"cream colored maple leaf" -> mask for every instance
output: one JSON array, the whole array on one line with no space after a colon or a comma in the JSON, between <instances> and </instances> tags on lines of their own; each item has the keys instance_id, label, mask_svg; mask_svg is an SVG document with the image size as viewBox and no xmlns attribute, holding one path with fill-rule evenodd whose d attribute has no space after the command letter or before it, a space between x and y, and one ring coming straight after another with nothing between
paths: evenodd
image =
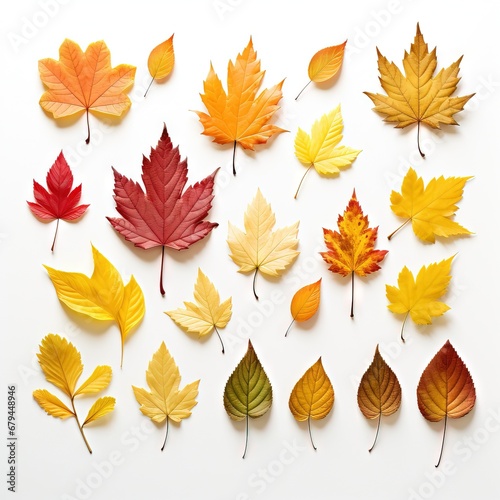
<instances>
[{"instance_id":1,"label":"cream colored maple leaf","mask_svg":"<svg viewBox=\"0 0 500 500\"><path fill-rule=\"evenodd\" d=\"M292 225L272 231L276 221L275 215L259 189L256 195L248 207L244 217L245 233L229 222L228 244L231 252L230 256L235 263L240 266L239 272L246 273L254 271L253 290L255 296L258 300L255 290L255 279L258 271L269 276L278 276L296 259L300 252L296 250L298 243L297 235L299 225L298 221Z\"/></svg>"},{"instance_id":2,"label":"cream colored maple leaf","mask_svg":"<svg viewBox=\"0 0 500 500\"><path fill-rule=\"evenodd\" d=\"M180 308L166 313L177 325L187 332L197 334L201 337L209 334L215 329L222 346L222 351L224 354L224 346L218 330L218 328L224 328L230 320L232 313L232 299L230 298L221 303L219 293L213 284L199 268L194 291L195 303L189 302L184 302L185 309Z\"/></svg>"}]
</instances>

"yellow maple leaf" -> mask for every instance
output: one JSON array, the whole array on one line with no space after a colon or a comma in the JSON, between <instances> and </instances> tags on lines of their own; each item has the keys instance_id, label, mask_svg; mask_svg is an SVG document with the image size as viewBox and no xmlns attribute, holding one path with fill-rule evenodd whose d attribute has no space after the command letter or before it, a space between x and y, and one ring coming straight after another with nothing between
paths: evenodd
<instances>
[{"instance_id":1,"label":"yellow maple leaf","mask_svg":"<svg viewBox=\"0 0 500 500\"><path fill-rule=\"evenodd\" d=\"M144 389L132 386L136 398L140 405L140 411L157 423L161 423L166 420L166 430L165 439L161 451L165 448L169 427L169 419L175 422L179 422L191 415L191 410L197 403L198 388L200 380L188 384L180 391L179 386L181 378L178 367L169 352L164 342L162 342L159 349L155 352L146 372L146 379L151 392Z\"/></svg>"},{"instance_id":2,"label":"yellow maple leaf","mask_svg":"<svg viewBox=\"0 0 500 500\"><path fill-rule=\"evenodd\" d=\"M443 302L437 300L445 294L451 278L451 264L454 256L445 260L422 267L415 278L412 273L405 265L398 277L398 287L386 285L386 296L390 303L388 307L391 312L398 314L405 314L401 330L401 338L404 342L403 330L408 316L418 325L432 324L432 318L443 315L450 307Z\"/></svg>"},{"instance_id":3,"label":"yellow maple leaf","mask_svg":"<svg viewBox=\"0 0 500 500\"><path fill-rule=\"evenodd\" d=\"M132 275L129 282L125 287L121 277L116 268L92 245L92 251L94 263L94 271L90 278L80 273L60 271L44 265L55 288L59 300L71 309L77 312L102 321L114 320L118 323L121 335L121 365L123 361L123 350L124 342L135 327L143 318L145 311L144 297L141 289Z\"/></svg>"},{"instance_id":4,"label":"yellow maple leaf","mask_svg":"<svg viewBox=\"0 0 500 500\"><path fill-rule=\"evenodd\" d=\"M213 284L202 271L198 269L197 281L195 285L194 292L195 303L189 302L184 302L185 309L179 308L165 313L180 327L185 331L191 333L196 333L201 337L209 334L215 329L222 346L222 353L224 353L224 346L218 330L218 328L224 328L230 320L232 313L232 299L230 298L221 303L219 293Z\"/></svg>"},{"instance_id":5,"label":"yellow maple leaf","mask_svg":"<svg viewBox=\"0 0 500 500\"><path fill-rule=\"evenodd\" d=\"M115 116L120 116L130 108L131 102L126 93L133 84L136 70L134 66L122 64L112 69L110 52L103 40L91 43L84 53L78 44L66 38L61 45L59 51L59 62L51 58L40 59L38 66L41 80L47 88L40 100L40 105L44 110L53 114L56 119L73 115L82 111L86 111L88 136L85 143L90 143L89 111Z\"/></svg>"},{"instance_id":6,"label":"yellow maple leaf","mask_svg":"<svg viewBox=\"0 0 500 500\"><path fill-rule=\"evenodd\" d=\"M33 392L33 397L46 413L54 417L64 419L71 417L75 418L84 441L90 453L92 451L84 433L84 427L94 421L113 411L115 404L115 398L108 396L102 397L96 400L88 412L83 424L81 424L75 408L74 400L76 396L84 394L93 394L99 392L107 387L111 381L112 373L111 367L104 365L98 366L86 381L77 388L76 384L83 371L83 366L80 353L73 344L56 334L49 334L41 340L40 351L37 356L41 368L47 380L58 388L70 398L71 409L67 406L56 396L44 389L38 389Z\"/></svg>"},{"instance_id":7,"label":"yellow maple leaf","mask_svg":"<svg viewBox=\"0 0 500 500\"><path fill-rule=\"evenodd\" d=\"M334 390L331 382L323 367L321 357L310 367L295 385L291 393L289 400L289 408L294 417L298 421L303 421L307 420L309 433L312 446L316 450L312 437L310 423L310 419L319 420L325 418L330 412L333 407L334 401Z\"/></svg>"},{"instance_id":8,"label":"yellow maple leaf","mask_svg":"<svg viewBox=\"0 0 500 500\"><path fill-rule=\"evenodd\" d=\"M343 123L340 105L339 105L329 113L324 115L312 125L311 136L299 127L295 140L295 154L299 161L308 167L301 180L294 197L297 198L298 193L305 177L313 166L319 174L330 176L338 175L341 168L345 168L351 165L361 151L350 148L346 146L338 146L344 136L342 135Z\"/></svg>"},{"instance_id":9,"label":"yellow maple leaf","mask_svg":"<svg viewBox=\"0 0 500 500\"><path fill-rule=\"evenodd\" d=\"M364 92L375 104L374 110L385 115L384 121L394 123L396 128L403 128L417 122L417 144L421 157L425 156L420 147L419 139L421 122L435 128L440 128L440 124L451 125L457 125L454 115L463 110L464 105L474 94L467 95L462 97L450 97L456 90L459 80L458 76L461 57L447 68L439 71L437 75L433 76L437 65L436 47L430 53L417 23L416 35L409 53L405 52L403 63L405 74L404 76L397 66L385 58L377 48L379 71L381 75L380 80L382 87L387 95Z\"/></svg>"},{"instance_id":10,"label":"yellow maple leaf","mask_svg":"<svg viewBox=\"0 0 500 500\"><path fill-rule=\"evenodd\" d=\"M406 218L405 222L387 238L391 239L394 234L411 221L413 230L416 236L422 240L431 243L435 243L435 236L446 237L457 235L464 235L473 233L449 218L458 210L456 204L462 197L465 182L472 177L441 177L432 179L424 189L423 178L417 176L415 170L410 167L402 182L401 193L392 190L390 199L392 211L398 216Z\"/></svg>"},{"instance_id":11,"label":"yellow maple leaf","mask_svg":"<svg viewBox=\"0 0 500 500\"><path fill-rule=\"evenodd\" d=\"M237 56L235 62L229 61L227 75L227 94L224 89L221 81L210 64L209 74L204 82L204 93L201 98L208 112L196 112L204 128L203 134L212 137L215 143L222 144L233 143L233 174L236 175L234 160L237 143L245 149L254 150L254 145L266 143L271 136L286 131L268 122L279 108L278 103L282 96L282 87L284 80L268 89L264 89L257 97L258 91L265 73L260 67L260 62L254 49L251 37L244 51Z\"/></svg>"},{"instance_id":12,"label":"yellow maple leaf","mask_svg":"<svg viewBox=\"0 0 500 500\"><path fill-rule=\"evenodd\" d=\"M296 259L300 252L296 250L298 243L297 235L299 225L298 221L292 225L272 231L277 220L269 204L258 188L256 196L247 208L244 218L245 233L229 222L228 243L231 252L230 256L235 263L240 266L239 272L246 273L254 271L253 288L254 296L258 299L255 289L255 281L258 271L265 275L277 277Z\"/></svg>"}]
</instances>

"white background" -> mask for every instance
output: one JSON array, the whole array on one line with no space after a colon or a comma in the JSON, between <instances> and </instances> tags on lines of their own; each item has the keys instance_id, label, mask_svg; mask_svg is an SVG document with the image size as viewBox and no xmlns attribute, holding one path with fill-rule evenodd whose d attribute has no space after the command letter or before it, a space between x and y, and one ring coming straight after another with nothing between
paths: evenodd
<instances>
[{"instance_id":1,"label":"white background","mask_svg":"<svg viewBox=\"0 0 500 500\"><path fill-rule=\"evenodd\" d=\"M484 0L462 6L455 1L271 2L259 0L104 2L46 2L47 15L41 1L8 2L1 20L2 79L0 84L2 119L0 256L2 264L1 407L5 420L7 384L18 385L18 499L114 499L123 498L218 499L339 498L344 499L499 498L498 453L500 438L497 236L499 110L498 5ZM220 224L207 239L180 253L168 251L165 266L166 298L158 292L160 250L137 250L114 231L104 216L115 216L111 167L139 181L142 155L158 142L164 122L189 164L189 184L220 168L210 219ZM438 46L438 68L449 65L464 53L457 96L477 92L457 118L461 126L422 130L422 147L428 154L424 162L417 154L415 126L399 131L384 123L362 91L380 92L375 47L399 65L414 36L417 21L430 47ZM43 89L36 69L39 58L58 57L58 47L67 36L83 46L103 38L111 50L113 66L124 62L138 66L131 110L113 127L91 116L92 142L87 147L84 116L66 125L53 121L37 104ZM231 148L217 146L205 135L194 111L204 109L199 96L211 61L224 82L228 61L245 47L251 34L266 73L264 87L285 79L283 105L274 122L289 130L250 155L237 148L237 178L231 176ZM81 351L86 376L98 364L111 364L115 375L106 393L117 398L116 412L86 430L95 454L89 456L74 421L48 418L31 397L35 388L53 389L40 372L35 357L40 340L50 331L65 336ZM74 313L60 304L42 263L63 270L92 274L91 242L112 262L127 282L132 273L144 291L147 310L144 320L126 344L124 367L119 369L119 334L116 324L101 324ZM276 213L278 227L300 220L300 257L279 280L257 277L260 304L252 297L250 276L237 273L226 244L228 219L242 228L244 212L259 186ZM456 219L476 235L425 245L407 227L388 243L386 236L401 223L390 211L389 197L411 164L423 178L471 175ZM449 423L442 466L435 470L443 426L426 422L416 406L416 386L424 367L449 338L471 371L477 390L477 405L467 417ZM354 189L372 226L380 226L377 248L390 250L380 271L368 279L356 279L355 320L349 319L350 281L331 274L317 253L323 249L322 227L334 228ZM198 403L189 419L172 426L165 452L159 452L164 433L140 413L130 385L145 386L145 367L163 339L181 370L182 384L201 379ZM407 322L405 346L398 338L402 318L388 312L384 284L395 284L403 264L413 270L456 254L447 301L452 310L426 328ZM292 197L305 168L294 158L293 143L298 125L309 131L313 121L339 104L343 105L344 144L363 151L351 168L331 180L310 172L297 201ZM66 153L77 183L83 183L82 202L92 205L78 224L61 223L56 251L49 252L55 224L41 224L28 210L33 178L41 182L61 149ZM232 423L221 401L226 380L245 352L249 335L274 388L272 411L251 424L247 457L243 461L244 423ZM223 297L233 296L233 318L225 330L226 353L223 357L215 335L202 342L183 333L164 313L191 299L198 266L212 279ZM378 444L368 454L376 424L365 419L356 405L357 382L370 363L377 343L402 384L403 400L399 413L383 419ZM333 411L324 421L312 423L317 452L309 444L306 425L298 424L289 413L288 398L294 383L321 356L337 395ZM308 60L318 49L347 40L349 49L340 75L331 83L309 86L297 103L293 98L307 81ZM323 277L320 313L309 323L294 326L285 340L290 300L297 288ZM153 85L146 100L141 97L149 80L146 63L150 49L175 32L176 68L166 83ZM7 447L1 445L0 470L7 470ZM81 414L91 405L91 398L76 401ZM2 471L1 497L10 498Z\"/></svg>"}]
</instances>

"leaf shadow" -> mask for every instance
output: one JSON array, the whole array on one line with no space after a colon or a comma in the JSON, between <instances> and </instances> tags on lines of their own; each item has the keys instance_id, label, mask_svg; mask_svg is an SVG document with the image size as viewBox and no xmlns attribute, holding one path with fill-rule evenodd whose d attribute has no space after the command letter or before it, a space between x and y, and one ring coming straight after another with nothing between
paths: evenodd
<instances>
[{"instance_id":1,"label":"leaf shadow","mask_svg":"<svg viewBox=\"0 0 500 500\"><path fill-rule=\"evenodd\" d=\"M288 332L287 338L288 337L289 337L294 329L299 331L308 332L314 329L318 321L318 316L319 318L320 311L319 311L315 313L313 317L305 321L300 322L298 321L294 321L293 324Z\"/></svg>"},{"instance_id":2,"label":"leaf shadow","mask_svg":"<svg viewBox=\"0 0 500 500\"><path fill-rule=\"evenodd\" d=\"M314 82L314 86L321 90L325 91L331 89L338 81L340 79L343 68L343 64L342 64L336 74L331 78L325 81L321 82Z\"/></svg>"}]
</instances>

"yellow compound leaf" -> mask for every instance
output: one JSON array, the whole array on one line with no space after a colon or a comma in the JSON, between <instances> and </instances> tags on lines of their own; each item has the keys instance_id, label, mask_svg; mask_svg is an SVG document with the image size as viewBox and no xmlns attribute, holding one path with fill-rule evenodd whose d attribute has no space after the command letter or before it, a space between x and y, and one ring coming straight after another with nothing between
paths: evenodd
<instances>
[{"instance_id":1,"label":"yellow compound leaf","mask_svg":"<svg viewBox=\"0 0 500 500\"><path fill-rule=\"evenodd\" d=\"M394 123L396 128L403 128L417 122L417 144L421 157L425 156L419 146L420 124L424 123L433 128L440 128L440 124L451 125L457 125L454 115L463 110L464 105L474 94L458 97L451 97L456 90L459 80L458 76L461 57L447 68L441 70L433 77L437 64L436 48L430 52L417 23L416 35L409 53L405 52L403 63L405 74L393 63L388 61L377 49L381 85L387 95L364 92L375 104L374 110L385 115L384 121Z\"/></svg>"},{"instance_id":2,"label":"yellow compound leaf","mask_svg":"<svg viewBox=\"0 0 500 500\"><path fill-rule=\"evenodd\" d=\"M96 248L92 246L94 265L94 272L90 278L83 274L79 273L60 271L44 265L55 288L59 300L72 310L98 320L105 321L113 320L117 322L120 328L121 338L121 365L123 361L123 349L124 343L131 331L143 318L145 311L145 306L143 293L133 276L125 288L121 277L116 269Z\"/></svg>"},{"instance_id":3,"label":"yellow compound leaf","mask_svg":"<svg viewBox=\"0 0 500 500\"><path fill-rule=\"evenodd\" d=\"M321 277L317 282L304 286L295 293L292 299L290 309L292 317L292 321L285 334L286 337L291 327L295 321L301 322L309 320L318 310L320 302L321 280Z\"/></svg>"},{"instance_id":4,"label":"yellow compound leaf","mask_svg":"<svg viewBox=\"0 0 500 500\"><path fill-rule=\"evenodd\" d=\"M100 398L92 406L85 420L81 425L75 407L74 400L76 396L84 394L93 394L99 392L108 386L113 372L109 366L98 366L86 381L76 390L76 384L83 371L83 366L80 353L73 344L56 334L49 334L41 340L40 351L37 355L41 368L47 380L61 390L70 399L71 409L57 397L44 389L35 390L32 395L39 405L50 415L57 418L65 419L69 417L75 418L89 453L93 453L84 433L83 428L86 424L112 411L114 407L115 399L111 397Z\"/></svg>"},{"instance_id":5,"label":"yellow compound leaf","mask_svg":"<svg viewBox=\"0 0 500 500\"><path fill-rule=\"evenodd\" d=\"M275 216L271 209L271 205L266 201L259 188L257 194L245 212L244 221L245 233L229 222L229 232L227 242L231 251L230 256L235 263L240 266L239 272L244 273L254 272L253 288L254 296L258 299L255 289L255 280L258 271L269 276L278 277L296 259L300 252L296 250L298 243L297 237L299 222L287 227L272 230L276 222Z\"/></svg>"},{"instance_id":6,"label":"yellow compound leaf","mask_svg":"<svg viewBox=\"0 0 500 500\"><path fill-rule=\"evenodd\" d=\"M172 71L175 60L173 41L174 33L171 37L155 47L151 52L148 59L148 69L152 79L144 95L145 98L154 80L164 80Z\"/></svg>"},{"instance_id":7,"label":"yellow compound leaf","mask_svg":"<svg viewBox=\"0 0 500 500\"><path fill-rule=\"evenodd\" d=\"M184 302L185 309L179 308L165 313L180 327L186 332L198 334L201 337L209 334L215 329L222 346L222 353L224 353L224 346L218 330L220 328L224 328L230 320L232 313L232 301L231 297L221 303L219 293L213 284L202 271L198 269L197 281L195 285L194 293L195 303L189 302Z\"/></svg>"},{"instance_id":8,"label":"yellow compound leaf","mask_svg":"<svg viewBox=\"0 0 500 500\"><path fill-rule=\"evenodd\" d=\"M325 371L320 357L316 363L310 367L296 384L291 393L289 400L289 408L294 417L298 421L308 421L308 428L312 446L316 449L312 437L310 423L310 419L319 420L325 418L330 412L333 407L334 401L334 391L330 380Z\"/></svg>"},{"instance_id":9,"label":"yellow compound leaf","mask_svg":"<svg viewBox=\"0 0 500 500\"><path fill-rule=\"evenodd\" d=\"M373 361L362 377L358 390L357 399L360 410L367 419L373 419L378 418L376 435L372 447L367 451L371 452L375 445L379 432L381 419L382 415L387 416L391 415L397 411L401 404L401 387L395 374L385 361L380 354L379 349L377 345Z\"/></svg>"},{"instance_id":10,"label":"yellow compound leaf","mask_svg":"<svg viewBox=\"0 0 500 500\"><path fill-rule=\"evenodd\" d=\"M311 136L299 127L295 140L295 154L299 161L308 167L301 180L298 188L295 194L296 198L306 175L313 166L318 173L327 176L334 176L339 174L340 170L351 165L361 151L350 148L346 146L338 146L343 138L342 132L343 128L343 123L340 105L329 113L324 115L312 125Z\"/></svg>"},{"instance_id":11,"label":"yellow compound leaf","mask_svg":"<svg viewBox=\"0 0 500 500\"><path fill-rule=\"evenodd\" d=\"M414 169L410 167L402 182L401 193L392 190L390 199L392 211L398 216L407 220L387 238L391 239L396 232L410 222L416 236L423 241L434 244L436 236L445 237L457 235L468 235L472 233L450 218L458 211L456 203L462 199L465 183L473 177L441 177L431 179L425 188L423 179L417 175Z\"/></svg>"},{"instance_id":12,"label":"yellow compound leaf","mask_svg":"<svg viewBox=\"0 0 500 500\"><path fill-rule=\"evenodd\" d=\"M429 363L422 374L417 389L417 401L420 412L428 421L435 422L445 419L440 455L436 467L438 467L443 453L447 422L448 418L458 419L464 416L470 412L475 405L476 393L472 378L467 367L451 344L448 340Z\"/></svg>"},{"instance_id":13,"label":"yellow compound leaf","mask_svg":"<svg viewBox=\"0 0 500 500\"><path fill-rule=\"evenodd\" d=\"M445 260L422 267L418 273L415 280L412 272L405 266L398 276L398 287L386 285L386 296L390 303L388 307L391 312L398 314L405 314L401 330L401 338L404 343L404 326L409 315L416 324L424 325L432 323L432 318L443 315L450 307L438 299L446 293L451 277L451 264L454 256Z\"/></svg>"},{"instance_id":14,"label":"yellow compound leaf","mask_svg":"<svg viewBox=\"0 0 500 500\"><path fill-rule=\"evenodd\" d=\"M197 403L196 399L198 392L199 380L186 385L181 391L179 387L181 378L178 367L163 341L159 349L155 352L146 372L146 380L151 393L144 389L132 386L136 398L140 406L140 411L155 422L160 423L166 421L166 433L161 451L165 448L169 427L169 419L179 422L191 415L191 410Z\"/></svg>"}]
</instances>

